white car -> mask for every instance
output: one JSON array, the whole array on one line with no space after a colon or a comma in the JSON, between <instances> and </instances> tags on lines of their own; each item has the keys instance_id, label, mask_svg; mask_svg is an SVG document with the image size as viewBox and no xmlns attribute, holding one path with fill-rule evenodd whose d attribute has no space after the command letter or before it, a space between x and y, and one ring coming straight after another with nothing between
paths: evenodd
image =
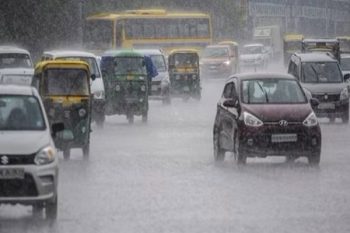
<instances>
[{"instance_id":1,"label":"white car","mask_svg":"<svg viewBox=\"0 0 350 233\"><path fill-rule=\"evenodd\" d=\"M150 99L158 99L162 100L164 104L170 104L171 102L170 89L170 82L168 70L166 61L165 56L159 49L139 49L137 51L146 56L149 56L156 67L157 69L158 75L152 79L152 83L150 89L150 96L149 94Z\"/></svg>"},{"instance_id":2,"label":"white car","mask_svg":"<svg viewBox=\"0 0 350 233\"><path fill-rule=\"evenodd\" d=\"M0 84L6 84L27 85L27 86L31 85L32 78L34 74L34 69L32 61L30 54L27 50L16 47L8 46L0 46Z\"/></svg>"},{"instance_id":3,"label":"white car","mask_svg":"<svg viewBox=\"0 0 350 233\"><path fill-rule=\"evenodd\" d=\"M45 111L44 106L38 93L35 88L27 86L4 85L0 85L0 205L5 204L20 204L33 206L33 212L42 213L45 208L47 219L55 219L57 215L57 205L58 163L57 152L52 137L64 127L62 123L53 124L51 130Z\"/></svg>"},{"instance_id":4,"label":"white car","mask_svg":"<svg viewBox=\"0 0 350 233\"><path fill-rule=\"evenodd\" d=\"M105 113L104 115L105 107L105 91L103 79L99 63L99 58L93 54L88 52L81 51L65 50L55 50L49 51L44 52L41 59L42 61L49 60L58 60L56 59L65 60L78 60L83 61L88 63L90 67L92 76L94 74L96 79L92 80L91 90L93 94L92 111L92 119L95 120L98 126L103 126L105 119Z\"/></svg>"},{"instance_id":5,"label":"white car","mask_svg":"<svg viewBox=\"0 0 350 233\"><path fill-rule=\"evenodd\" d=\"M264 46L265 45L257 43L255 44L250 44L244 45L241 51L240 59L240 63L242 67L262 68L266 68L268 65L269 61L269 57L268 52Z\"/></svg>"}]
</instances>

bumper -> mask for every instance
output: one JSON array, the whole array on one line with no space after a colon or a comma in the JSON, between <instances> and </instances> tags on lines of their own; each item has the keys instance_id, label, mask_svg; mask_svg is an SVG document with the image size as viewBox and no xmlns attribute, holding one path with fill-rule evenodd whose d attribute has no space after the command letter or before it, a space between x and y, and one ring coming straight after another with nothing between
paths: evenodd
<instances>
[{"instance_id":1,"label":"bumper","mask_svg":"<svg viewBox=\"0 0 350 233\"><path fill-rule=\"evenodd\" d=\"M318 107L314 108L314 111L318 118L319 117L340 117L347 113L349 110L349 100L342 100L344 101L329 102L325 103L323 102L322 101Z\"/></svg>"},{"instance_id":2,"label":"bumper","mask_svg":"<svg viewBox=\"0 0 350 233\"><path fill-rule=\"evenodd\" d=\"M307 128L302 126L297 127L294 129L281 129L280 126L262 126L263 128L244 127L244 129L239 136L239 152L245 154L249 157L285 156L306 157L315 154L320 153L321 149L321 134L319 126ZM293 140L277 140L272 138L277 135L293 135Z\"/></svg>"},{"instance_id":3,"label":"bumper","mask_svg":"<svg viewBox=\"0 0 350 233\"><path fill-rule=\"evenodd\" d=\"M152 82L151 89L151 95L148 97L151 99L161 99L166 98L169 94L170 85L163 85L159 82Z\"/></svg>"},{"instance_id":4,"label":"bumper","mask_svg":"<svg viewBox=\"0 0 350 233\"><path fill-rule=\"evenodd\" d=\"M30 205L38 203L48 202L52 200L57 195L58 175L58 158L54 162L50 164L41 166L33 165L0 166L0 169L5 168L9 169L11 168L24 169L25 175L25 180L18 179L0 180L0 187L5 189L0 192L0 204L19 204ZM14 191L10 191L12 187Z\"/></svg>"}]
</instances>

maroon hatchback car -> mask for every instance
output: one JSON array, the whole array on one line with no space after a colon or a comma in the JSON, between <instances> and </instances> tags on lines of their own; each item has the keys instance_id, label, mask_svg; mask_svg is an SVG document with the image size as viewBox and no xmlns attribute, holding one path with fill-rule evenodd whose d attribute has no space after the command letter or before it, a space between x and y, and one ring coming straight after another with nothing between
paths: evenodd
<instances>
[{"instance_id":1,"label":"maroon hatchback car","mask_svg":"<svg viewBox=\"0 0 350 233\"><path fill-rule=\"evenodd\" d=\"M299 157L307 157L310 165L318 165L320 161L321 147L321 130L316 116L312 109L312 106L318 106L318 100L307 97L298 81L292 75L282 74L264 73L266 74L242 74L231 77L226 83L220 100L217 105L217 112L215 120L213 133L214 151L214 157L216 161L224 160L225 156L225 152L233 152L236 160L238 164L245 164L248 157L284 156L288 159L295 159Z\"/></svg>"}]
</instances>

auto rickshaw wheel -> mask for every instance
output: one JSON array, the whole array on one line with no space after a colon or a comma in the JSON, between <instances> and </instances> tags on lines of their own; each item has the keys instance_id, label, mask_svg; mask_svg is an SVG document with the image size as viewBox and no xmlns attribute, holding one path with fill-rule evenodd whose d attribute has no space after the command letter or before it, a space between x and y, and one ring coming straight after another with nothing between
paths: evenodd
<instances>
[{"instance_id":1,"label":"auto rickshaw wheel","mask_svg":"<svg viewBox=\"0 0 350 233\"><path fill-rule=\"evenodd\" d=\"M70 148L65 148L63 151L63 156L65 160L69 160L70 158Z\"/></svg>"},{"instance_id":2,"label":"auto rickshaw wheel","mask_svg":"<svg viewBox=\"0 0 350 233\"><path fill-rule=\"evenodd\" d=\"M148 112L144 112L142 115L142 121L143 123L147 123L148 119Z\"/></svg>"},{"instance_id":3,"label":"auto rickshaw wheel","mask_svg":"<svg viewBox=\"0 0 350 233\"><path fill-rule=\"evenodd\" d=\"M83 154L83 158L85 159L88 159L89 158L90 150L90 144L89 143L85 145L82 147Z\"/></svg>"},{"instance_id":4,"label":"auto rickshaw wheel","mask_svg":"<svg viewBox=\"0 0 350 233\"><path fill-rule=\"evenodd\" d=\"M129 124L133 124L134 122L134 115L132 114L128 114L127 117Z\"/></svg>"}]
</instances>

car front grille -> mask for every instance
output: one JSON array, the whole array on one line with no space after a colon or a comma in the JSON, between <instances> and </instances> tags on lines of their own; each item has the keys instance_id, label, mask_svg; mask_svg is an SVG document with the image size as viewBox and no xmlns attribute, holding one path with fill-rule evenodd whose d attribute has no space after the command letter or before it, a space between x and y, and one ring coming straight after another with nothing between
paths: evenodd
<instances>
[{"instance_id":1,"label":"car front grille","mask_svg":"<svg viewBox=\"0 0 350 233\"><path fill-rule=\"evenodd\" d=\"M0 179L0 197L33 197L38 196L38 192L36 187L35 182L32 176L26 173L24 179Z\"/></svg>"},{"instance_id":2,"label":"car front grille","mask_svg":"<svg viewBox=\"0 0 350 233\"><path fill-rule=\"evenodd\" d=\"M28 165L35 164L34 161L36 153L32 154L26 155L4 155L0 154L0 165L4 166L11 165ZM3 162L6 161L6 163ZM6 160L5 158L6 156ZM3 158L5 159L2 159Z\"/></svg>"},{"instance_id":3,"label":"car front grille","mask_svg":"<svg viewBox=\"0 0 350 233\"><path fill-rule=\"evenodd\" d=\"M313 94L312 96L317 99L321 102L335 102L340 100L340 95L338 94Z\"/></svg>"}]
</instances>

